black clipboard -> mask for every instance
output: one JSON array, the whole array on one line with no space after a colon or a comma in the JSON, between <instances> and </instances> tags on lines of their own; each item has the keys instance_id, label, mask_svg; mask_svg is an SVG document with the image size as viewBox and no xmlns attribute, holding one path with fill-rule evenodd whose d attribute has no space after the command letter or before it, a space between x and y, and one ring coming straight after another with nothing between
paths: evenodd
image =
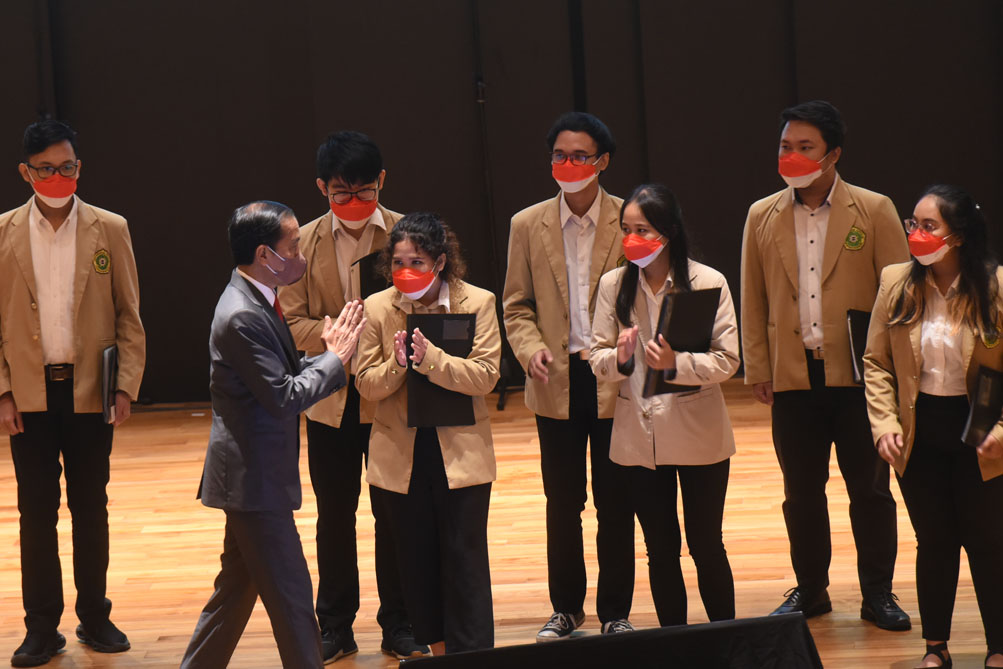
<instances>
[{"instance_id":1,"label":"black clipboard","mask_svg":"<svg viewBox=\"0 0 1003 669\"><path fill-rule=\"evenodd\" d=\"M444 388L434 383L425 374L414 372L407 375L407 393L408 427L466 426L475 424L472 396ZM449 355L465 358L472 352L476 321L476 314L407 314L407 347L408 369L414 367L409 357L413 354L412 341L414 328L418 328L426 338Z\"/></svg>"},{"instance_id":2,"label":"black clipboard","mask_svg":"<svg viewBox=\"0 0 1003 669\"><path fill-rule=\"evenodd\" d=\"M662 335L675 352L705 352L709 350L720 300L721 287L666 294L661 305L656 329L652 336ZM658 394L686 392L699 390L700 386L674 384L667 379L664 371L648 368L641 396L646 398Z\"/></svg>"},{"instance_id":3,"label":"black clipboard","mask_svg":"<svg viewBox=\"0 0 1003 669\"><path fill-rule=\"evenodd\" d=\"M978 370L968 418L962 436L962 441L970 446L975 447L979 446L1003 415L1003 372L980 365Z\"/></svg>"},{"instance_id":4,"label":"black clipboard","mask_svg":"<svg viewBox=\"0 0 1003 669\"><path fill-rule=\"evenodd\" d=\"M376 293L383 291L391 285L383 274L378 270L378 263L380 252L374 252L361 258L352 264L359 266L360 293L360 299L364 299Z\"/></svg>"},{"instance_id":5,"label":"black clipboard","mask_svg":"<svg viewBox=\"0 0 1003 669\"><path fill-rule=\"evenodd\" d=\"M847 311L847 321L853 378L855 383L864 385L864 369L863 358L866 348L867 338L871 313L866 311L851 309Z\"/></svg>"},{"instance_id":6,"label":"black clipboard","mask_svg":"<svg viewBox=\"0 0 1003 669\"><path fill-rule=\"evenodd\" d=\"M117 346L111 346L104 349L102 353L102 379L101 383L102 399L102 412L105 423L112 423L116 419L115 410L116 404L115 397L117 392L118 362Z\"/></svg>"}]
</instances>

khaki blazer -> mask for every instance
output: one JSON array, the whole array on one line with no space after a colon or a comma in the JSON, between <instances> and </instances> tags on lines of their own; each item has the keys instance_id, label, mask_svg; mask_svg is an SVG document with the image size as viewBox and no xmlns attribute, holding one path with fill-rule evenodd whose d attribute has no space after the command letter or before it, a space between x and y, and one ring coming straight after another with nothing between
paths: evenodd
<instances>
[{"instance_id":1,"label":"khaki blazer","mask_svg":"<svg viewBox=\"0 0 1003 669\"><path fill-rule=\"evenodd\" d=\"M742 330L746 385L772 381L774 391L810 389L800 324L798 266L793 207L793 188L788 188L752 204L748 214L743 239L741 300ZM870 311L873 305L881 269L887 265L908 260L909 254L904 230L891 200L885 196L845 183L839 178L830 199L831 209L826 235L821 271L824 367L827 386L854 386L846 316L848 309Z\"/></svg>"},{"instance_id":2,"label":"khaki blazer","mask_svg":"<svg viewBox=\"0 0 1003 669\"><path fill-rule=\"evenodd\" d=\"M279 300L297 348L310 356L319 355L326 350L320 337L325 314L335 319L345 306L344 291L341 281L332 228L333 212L329 212L301 227L300 248L307 261L307 274L298 282L279 289ZM348 392L347 387L312 405L304 414L311 420L335 427L340 427ZM388 233L403 215L378 206L388 232L376 228L361 239L355 260L383 249L388 241ZM365 400L360 403L360 422L367 423L372 421L373 405ZM359 266L354 264L350 269L351 284L359 285ZM369 244L364 243L371 233Z\"/></svg>"},{"instance_id":3,"label":"khaki blazer","mask_svg":"<svg viewBox=\"0 0 1003 669\"><path fill-rule=\"evenodd\" d=\"M887 326L896 300L901 293L912 264L908 262L889 266L882 272L880 287L869 326L867 348L864 356L865 378L865 392L874 443L883 435L891 432L903 435L904 449L893 465L899 475L904 475L915 438L915 405L919 390L919 379L922 366L921 341L922 321L908 325ZM968 360L966 379L969 398L973 392L978 369L982 365L997 370L1003 370L1003 346L996 344L988 348L976 329L963 327L962 351L964 359ZM979 457L979 463L983 478L987 480L1003 474L1003 459L990 459ZM991 434L1003 443L1003 419L992 429ZM1003 267L997 271L997 279L1003 286Z\"/></svg>"},{"instance_id":4,"label":"khaki blazer","mask_svg":"<svg viewBox=\"0 0 1003 669\"><path fill-rule=\"evenodd\" d=\"M102 411L101 381L102 377L102 351L117 344L119 358L118 389L137 400L145 364L145 334L139 312L139 293L137 269L126 219L116 214L89 205L78 199L74 288L74 334L75 338L74 389L74 410L78 413L98 413ZM20 412L47 411L47 403L40 321L29 231L30 199L25 205L0 215L0 376L0 395L11 392ZM98 263L106 254L110 259L110 266Z\"/></svg>"},{"instance_id":5,"label":"khaki blazer","mask_svg":"<svg viewBox=\"0 0 1003 669\"><path fill-rule=\"evenodd\" d=\"M654 468L658 465L704 465L718 463L736 452L734 437L720 384L736 372L740 361L737 323L733 303L725 277L714 269L691 260L689 266L693 290L721 287L721 296L708 353L678 352L676 383L701 387L698 391L641 397L647 369L644 359L644 344L653 337L647 300L639 285L631 313L631 322L639 326L638 341L634 356L634 369L629 377L622 376L617 366L617 339L623 326L615 315L616 298L625 269L620 267L601 278L594 322L590 363L597 377L605 382L619 382L611 438L610 459L621 465Z\"/></svg>"},{"instance_id":6,"label":"khaki blazer","mask_svg":"<svg viewBox=\"0 0 1003 669\"><path fill-rule=\"evenodd\" d=\"M507 273L503 296L503 314L508 341L525 371L533 355L546 347L555 359L549 366L549 383L526 377L525 404L537 415L558 419L568 419L570 403L568 345L570 331L568 282L558 196L525 209L515 215L511 222ZM601 276L616 267L622 254L619 214L623 201L600 188L600 212L596 227L590 272L589 317L594 318L598 283ZM600 382L597 389L599 418L613 417L616 386Z\"/></svg>"},{"instance_id":7,"label":"khaki blazer","mask_svg":"<svg viewBox=\"0 0 1003 669\"><path fill-rule=\"evenodd\" d=\"M449 355L430 343L423 362L409 371L396 363L393 346L395 332L406 329L406 316L411 306L393 286L366 299L365 310L368 323L360 338L356 382L360 395L376 404L370 441L367 482L384 489L403 494L408 492L412 469L416 428L407 427L407 388L405 382L407 373L422 373L439 386L472 396L475 422L472 426L436 427L450 490L490 482L496 479L496 466L488 412L484 396L493 389L499 377L501 338L496 311L494 294L461 281L450 283L450 313L476 313L476 324L472 351L466 359Z\"/></svg>"}]
</instances>

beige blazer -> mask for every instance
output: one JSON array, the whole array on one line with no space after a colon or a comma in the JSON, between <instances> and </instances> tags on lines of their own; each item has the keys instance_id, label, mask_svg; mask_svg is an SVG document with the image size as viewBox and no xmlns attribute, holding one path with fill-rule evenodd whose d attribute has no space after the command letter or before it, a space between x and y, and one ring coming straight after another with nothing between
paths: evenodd
<instances>
[{"instance_id":1,"label":"beige blazer","mask_svg":"<svg viewBox=\"0 0 1003 669\"><path fill-rule=\"evenodd\" d=\"M525 404L537 415L558 419L568 419L570 405L568 343L570 333L567 270L559 208L560 196L526 208L515 215L511 222L507 273L503 296L503 314L508 341L525 371L533 355L546 347L555 356L549 367L549 382L545 384L527 376L525 388ZM595 234L590 275L589 316L594 317L598 284L601 276L616 267L622 255L619 215L622 200L600 189L600 212ZM599 381L597 390L599 417L608 418L613 416L616 387Z\"/></svg>"},{"instance_id":2,"label":"beige blazer","mask_svg":"<svg viewBox=\"0 0 1003 669\"><path fill-rule=\"evenodd\" d=\"M639 286L631 313L631 322L639 326L633 373L626 378L617 369L617 339L623 326L615 315L615 301L625 269L620 268L606 274L601 279L594 321L590 363L597 377L607 382L618 382L610 450L610 459L620 465L653 468L657 465L705 465L719 462L735 454L735 442L720 383L731 377L740 366L738 332L733 302L725 277L712 268L691 260L689 264L692 288L696 290L717 287L722 289L710 347L707 353L677 352L677 384L701 386L698 391L641 397L647 369L644 360L643 344L652 339L651 317L645 296Z\"/></svg>"},{"instance_id":3,"label":"beige blazer","mask_svg":"<svg viewBox=\"0 0 1003 669\"><path fill-rule=\"evenodd\" d=\"M899 475L904 475L915 437L915 404L919 391L919 378L922 367L921 341L922 321L907 325L888 326L894 304L901 292L911 267L911 262L889 266L882 272L880 286L869 327L867 347L864 357L865 377L865 391L872 433L875 442L889 432L903 434L904 449L893 465ZM989 348L977 331L966 327L963 331L962 351L964 359L968 360L966 379L969 397L973 391L979 365L1003 371L1003 347L996 343ZM979 463L983 478L987 480L1003 474L1003 459L988 459L979 457ZM992 435L1003 442L1003 419L992 429ZM997 279L1003 286L1003 267L997 271Z\"/></svg>"},{"instance_id":4,"label":"beige blazer","mask_svg":"<svg viewBox=\"0 0 1003 669\"><path fill-rule=\"evenodd\" d=\"M788 188L752 204L749 211L743 238L741 298L742 338L746 385L772 381L774 391L810 389L800 325L798 267L793 208L793 189ZM821 270L824 365L827 386L854 386L846 318L848 309L871 311L876 293L880 272L886 265L909 260L908 246L902 225L890 198L846 183L840 179L833 191Z\"/></svg>"},{"instance_id":5,"label":"beige blazer","mask_svg":"<svg viewBox=\"0 0 1003 669\"><path fill-rule=\"evenodd\" d=\"M103 349L117 344L119 357L118 389L137 399L145 364L145 335L139 312L139 291L136 264L126 220L117 214L94 207L78 200L74 289L74 333L75 337L74 408L77 413L97 413L102 411L101 382ZM11 392L20 412L46 411L47 402L36 287L29 235L30 199L25 205L0 215L0 362L0 395Z\"/></svg>"},{"instance_id":6,"label":"beige blazer","mask_svg":"<svg viewBox=\"0 0 1003 669\"><path fill-rule=\"evenodd\" d=\"M345 305L344 290L341 281L332 228L333 213L329 211L301 228L300 248L307 261L307 273L299 282L279 289L279 298L297 348L312 356L323 353L325 349L320 337L325 314L336 318ZM310 407L304 414L310 419L333 427L340 427L348 393L347 386ZM361 243L367 239L362 238L355 260L383 249L387 242L389 232L402 215L379 206L387 232L376 228L368 244ZM372 422L373 405L364 399L360 406L361 423ZM350 269L351 284L357 285L359 278L359 265L353 265Z\"/></svg>"},{"instance_id":7,"label":"beige blazer","mask_svg":"<svg viewBox=\"0 0 1003 669\"><path fill-rule=\"evenodd\" d=\"M450 283L450 313L475 313L476 321L473 349L466 359L451 356L431 344L421 364L409 371L396 363L393 347L395 331L406 329L406 316L411 305L392 287L371 296L365 300L366 316L369 321L360 338L356 382L360 395L376 404L370 441L367 481L381 488L403 494L407 494L411 477L416 429L407 427L407 389L405 381L407 373L422 373L439 386L472 396L475 422L472 426L436 427L449 487L453 489L491 482L496 478L496 466L488 412L484 396L493 389L499 377L501 338L496 311L494 294L461 281Z\"/></svg>"}]
</instances>

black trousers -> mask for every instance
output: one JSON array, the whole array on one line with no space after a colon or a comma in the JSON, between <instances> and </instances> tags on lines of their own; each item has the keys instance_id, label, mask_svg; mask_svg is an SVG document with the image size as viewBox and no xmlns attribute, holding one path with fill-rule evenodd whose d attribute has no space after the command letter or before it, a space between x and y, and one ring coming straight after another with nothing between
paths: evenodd
<instances>
[{"instance_id":1,"label":"black trousers","mask_svg":"<svg viewBox=\"0 0 1003 669\"><path fill-rule=\"evenodd\" d=\"M541 452L541 466L546 505L548 580L551 602L555 611L575 614L583 609L587 586L581 518L587 498L586 448L590 446L592 485L598 525L596 540L599 571L597 590L597 613L601 622L628 618L631 609L634 581L634 513L622 469L610 461L609 453L612 419L598 419L596 379L587 361L573 354L570 359L570 413L568 421L536 416Z\"/></svg>"},{"instance_id":2,"label":"black trousers","mask_svg":"<svg viewBox=\"0 0 1003 669\"><path fill-rule=\"evenodd\" d=\"M1003 652L1003 476L983 482L975 450L960 441L970 408L966 397L937 397L920 394L916 404L916 439L903 476L899 478L900 487L917 539L917 590L924 639L949 640L958 579L961 546L966 550L988 645L992 652Z\"/></svg>"},{"instance_id":3,"label":"black trousers","mask_svg":"<svg viewBox=\"0 0 1003 669\"><path fill-rule=\"evenodd\" d=\"M23 413L24 432L9 437L15 471L20 525L22 591L26 628L30 631L53 632L59 624L64 607L57 530L61 493L60 476L65 469L67 502L72 519L73 573L77 594L75 610L80 621L92 628L107 619L112 604L106 598L106 578L109 559L109 536L106 487L109 480L109 462L114 428L103 421L102 413L74 413L73 380L46 382L48 411Z\"/></svg>"},{"instance_id":4,"label":"black trousers","mask_svg":"<svg viewBox=\"0 0 1003 669\"><path fill-rule=\"evenodd\" d=\"M697 569L699 591L710 621L730 620L735 618L734 580L722 538L722 521L731 460L726 459L718 463L698 466L660 465L653 470L638 466L625 467L637 516L643 531L648 555L650 586L660 626L687 624L687 597L680 563L681 537L677 511L677 476L682 493L685 529L688 547Z\"/></svg>"},{"instance_id":5,"label":"black trousers","mask_svg":"<svg viewBox=\"0 0 1003 669\"><path fill-rule=\"evenodd\" d=\"M408 494L386 493L392 500L393 518L408 610L411 615L416 642L430 645L444 640L446 653L491 648L494 644L494 626L487 539L487 525L491 483L455 489L449 489L437 433L434 428L418 428L414 447L414 458Z\"/></svg>"},{"instance_id":6,"label":"black trousers","mask_svg":"<svg viewBox=\"0 0 1003 669\"><path fill-rule=\"evenodd\" d=\"M348 395L340 427L336 428L307 419L306 424L311 482L317 500L318 514L317 525L318 585L316 611L321 628L336 632L351 628L360 605L360 594L356 534L356 516L361 488L361 470L364 458L368 462L368 448L371 424L360 422L359 412L360 398L353 379L347 386ZM377 587L380 599L377 620L386 636L392 635L393 631L409 624L401 583L386 491L370 485L370 500L375 523L375 563Z\"/></svg>"},{"instance_id":7,"label":"black trousers","mask_svg":"<svg viewBox=\"0 0 1003 669\"><path fill-rule=\"evenodd\" d=\"M291 510L248 512L227 510L221 570L214 581L214 592L203 609L181 663L181 669L217 669L227 666L259 596L269 617L284 669L318 669L322 666L320 633L313 610L313 590L300 539Z\"/></svg>"},{"instance_id":8,"label":"black trousers","mask_svg":"<svg viewBox=\"0 0 1003 669\"><path fill-rule=\"evenodd\" d=\"M811 596L828 587L828 570L831 559L830 528L825 487L828 479L831 446L835 443L837 460L849 495L851 525L857 552L857 571L862 594L868 596L891 591L897 548L896 506L889 487L890 480L889 467L877 454L871 434L863 387L829 387L825 386L824 363L806 354L811 390L775 392L772 413L773 439L784 480L785 494L783 509L790 542L792 562L798 585Z\"/></svg>"}]
</instances>

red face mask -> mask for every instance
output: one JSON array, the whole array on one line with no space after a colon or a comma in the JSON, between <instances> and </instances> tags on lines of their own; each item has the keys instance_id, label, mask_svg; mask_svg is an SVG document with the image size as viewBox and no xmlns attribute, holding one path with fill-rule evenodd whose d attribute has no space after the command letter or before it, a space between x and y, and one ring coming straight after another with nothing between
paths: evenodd
<instances>
[{"instance_id":1,"label":"red face mask","mask_svg":"<svg viewBox=\"0 0 1003 669\"><path fill-rule=\"evenodd\" d=\"M574 193L584 189L597 175L594 164L577 165L573 164L571 160L567 159L564 163L552 163L552 175L564 192Z\"/></svg>"},{"instance_id":2,"label":"red face mask","mask_svg":"<svg viewBox=\"0 0 1003 669\"><path fill-rule=\"evenodd\" d=\"M908 243L911 254L923 265L929 265L942 259L950 249L946 242L947 237L937 237L921 227L908 234Z\"/></svg>"},{"instance_id":3,"label":"red face mask","mask_svg":"<svg viewBox=\"0 0 1003 669\"><path fill-rule=\"evenodd\" d=\"M664 242L656 239L648 239L632 233L625 236L622 241L625 257L630 261L643 268L652 262L664 248Z\"/></svg>"},{"instance_id":4,"label":"red face mask","mask_svg":"<svg viewBox=\"0 0 1003 669\"><path fill-rule=\"evenodd\" d=\"M353 196L349 202L342 204L338 204L333 201L329 200L330 206L333 212L341 221L349 223L361 223L367 220L376 211L378 204L378 200L362 201Z\"/></svg>"},{"instance_id":5,"label":"red face mask","mask_svg":"<svg viewBox=\"0 0 1003 669\"><path fill-rule=\"evenodd\" d=\"M425 295L433 283L437 274L433 271L422 272L409 268L404 268L394 271L392 276L394 286L403 294L410 299L414 300L418 300Z\"/></svg>"},{"instance_id":6,"label":"red face mask","mask_svg":"<svg viewBox=\"0 0 1003 669\"><path fill-rule=\"evenodd\" d=\"M32 186L36 193L47 198L54 200L65 200L74 194L77 187L77 179L73 177L65 177L59 174L56 174L43 180L32 181Z\"/></svg>"},{"instance_id":7,"label":"red face mask","mask_svg":"<svg viewBox=\"0 0 1003 669\"><path fill-rule=\"evenodd\" d=\"M814 160L800 153L792 151L778 158L778 172L787 184L795 188L803 188L808 186L816 180L823 172L821 161Z\"/></svg>"}]
</instances>

